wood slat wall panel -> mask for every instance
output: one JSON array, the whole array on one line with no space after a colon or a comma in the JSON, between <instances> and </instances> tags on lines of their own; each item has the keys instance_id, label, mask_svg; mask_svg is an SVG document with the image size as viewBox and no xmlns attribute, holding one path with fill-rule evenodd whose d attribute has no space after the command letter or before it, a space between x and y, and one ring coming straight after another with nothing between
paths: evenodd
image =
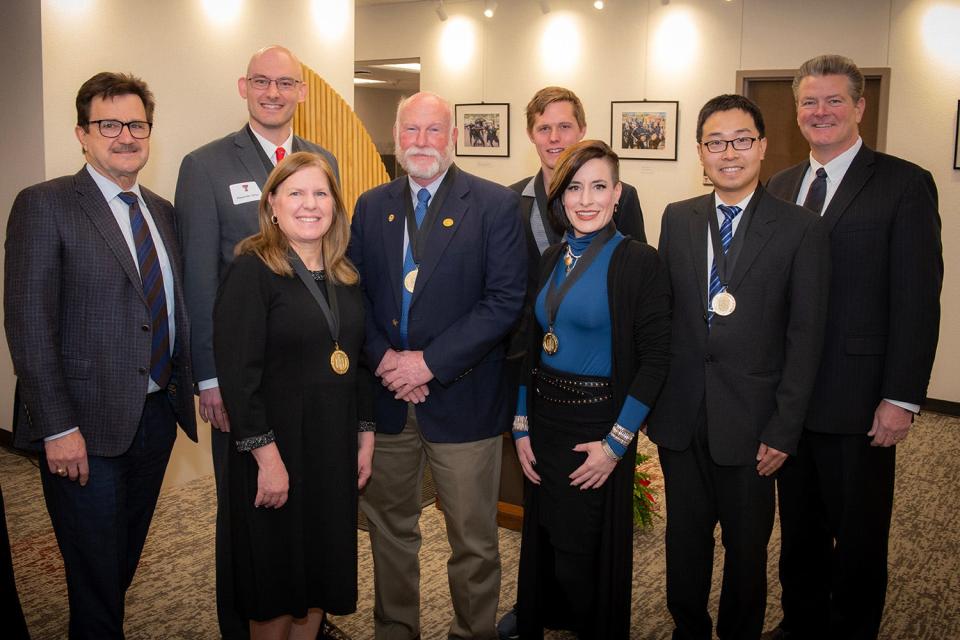
<instances>
[{"instance_id":1,"label":"wood slat wall panel","mask_svg":"<svg viewBox=\"0 0 960 640\"><path fill-rule=\"evenodd\" d=\"M302 65L304 81L308 84L307 100L299 105L294 116L293 129L295 134L322 146L334 154L339 164L342 193L348 215L352 215L354 204L361 193L389 181L389 176L372 140L363 124L349 105L325 80L306 65Z\"/></svg>"}]
</instances>

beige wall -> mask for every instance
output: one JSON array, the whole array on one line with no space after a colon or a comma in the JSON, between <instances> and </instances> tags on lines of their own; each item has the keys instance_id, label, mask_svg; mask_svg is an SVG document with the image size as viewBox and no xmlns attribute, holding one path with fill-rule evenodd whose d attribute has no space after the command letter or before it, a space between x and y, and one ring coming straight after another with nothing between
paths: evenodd
<instances>
[{"instance_id":1,"label":"beige wall","mask_svg":"<svg viewBox=\"0 0 960 640\"><path fill-rule=\"evenodd\" d=\"M397 105L401 99L405 97L405 93L401 91L368 88L357 85L354 90L354 109L368 131L379 153L384 154L393 154L394 146L392 130L395 119Z\"/></svg>"},{"instance_id":2,"label":"beige wall","mask_svg":"<svg viewBox=\"0 0 960 640\"><path fill-rule=\"evenodd\" d=\"M655 244L661 212L667 203L705 192L695 150L695 119L700 106L713 95L734 91L737 69L795 68L805 59L826 51L852 56L861 66L892 68L887 151L919 163L931 171L939 184L946 270L939 351L930 388L930 397L960 402L960 332L949 330L960 322L960 289L953 281L960 269L960 223L956 220L960 193L960 173L952 169L960 67L960 2L928 0L808 0L799 3L792 0L643 0L608 3L607 9L597 12L584 0L550 0L551 13L543 15L535 2L501 2L492 21L481 17L482 1L447 4L448 21L439 22L430 3L357 8L357 59L421 58L421 88L442 94L453 102L509 102L511 106L511 157L506 159L458 158L459 165L506 185L537 170L537 156L526 138L523 109L535 90L548 84L562 84L576 91L586 106L589 136L609 141L611 100L680 100L678 162L623 161L622 178L638 187L648 235Z\"/></svg>"},{"instance_id":3,"label":"beige wall","mask_svg":"<svg viewBox=\"0 0 960 640\"><path fill-rule=\"evenodd\" d=\"M180 160L190 150L241 127L246 120L245 102L237 96L236 79L243 75L251 52L272 43L287 45L349 101L353 102L354 0L57 0L15 0L10 11L5 3L0 38L7 60L24 61L9 66L3 100L4 111L2 155L6 173L0 194L4 223L16 191L37 181L77 171L83 162L73 132L75 120L74 98L81 83L100 70L129 71L147 80L157 99L156 126L151 141L151 158L140 177L142 183L172 201ZM179 483L210 472L209 429L203 426L199 448L180 434L165 482ZM0 426L8 429L14 380L4 339L0 360ZM29 171L33 158L23 150L38 147L39 166ZM24 171L13 178L9 167L22 163ZM217 14L208 13L206 7L221 7Z\"/></svg>"}]
</instances>

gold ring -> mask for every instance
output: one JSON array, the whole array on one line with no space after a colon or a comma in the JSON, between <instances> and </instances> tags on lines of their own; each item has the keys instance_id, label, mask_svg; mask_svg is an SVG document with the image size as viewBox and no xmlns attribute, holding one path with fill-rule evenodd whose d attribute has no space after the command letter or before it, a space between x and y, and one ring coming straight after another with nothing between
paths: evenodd
<instances>
[{"instance_id":1,"label":"gold ring","mask_svg":"<svg viewBox=\"0 0 960 640\"><path fill-rule=\"evenodd\" d=\"M63 476L67 475L67 470L62 468L58 468L57 471L58 474L62 476Z\"/></svg>"}]
</instances>

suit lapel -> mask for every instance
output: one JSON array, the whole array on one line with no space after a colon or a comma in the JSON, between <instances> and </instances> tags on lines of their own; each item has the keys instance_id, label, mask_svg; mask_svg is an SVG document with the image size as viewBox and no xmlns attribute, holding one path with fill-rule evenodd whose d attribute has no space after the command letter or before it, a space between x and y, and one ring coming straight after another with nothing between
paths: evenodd
<instances>
[{"instance_id":1,"label":"suit lapel","mask_svg":"<svg viewBox=\"0 0 960 640\"><path fill-rule=\"evenodd\" d=\"M860 192L865 184L874 173L874 152L864 144L853 160L824 213L824 221L827 226L827 232L831 232L856 195Z\"/></svg>"},{"instance_id":2,"label":"suit lapel","mask_svg":"<svg viewBox=\"0 0 960 640\"><path fill-rule=\"evenodd\" d=\"M427 239L424 254L419 267L417 282L411 301L411 307L415 304L426 283L433 274L445 250L462 225L462 220L469 210L469 206L465 200L469 193L469 188L466 181L461 172L458 172L445 200Z\"/></svg>"},{"instance_id":3,"label":"suit lapel","mask_svg":"<svg viewBox=\"0 0 960 640\"><path fill-rule=\"evenodd\" d=\"M754 261L772 236L777 217L772 207L765 206L764 200L769 197L761 186L755 193L748 208L752 208L749 219L740 222L746 222L749 226L744 230L745 235L730 278L729 288L735 292L740 283ZM738 236L741 231L738 227Z\"/></svg>"},{"instance_id":4,"label":"suit lapel","mask_svg":"<svg viewBox=\"0 0 960 640\"><path fill-rule=\"evenodd\" d=\"M254 147L254 143L245 125L245 127L235 134L234 139L239 159L249 173L261 187L266 184L267 172L260 157L258 149Z\"/></svg>"},{"instance_id":5,"label":"suit lapel","mask_svg":"<svg viewBox=\"0 0 960 640\"><path fill-rule=\"evenodd\" d=\"M809 160L808 160L794 168L791 174L789 174L789 180L790 190L788 200L791 202L796 203L799 197L799 194L803 179L809 168Z\"/></svg>"},{"instance_id":6,"label":"suit lapel","mask_svg":"<svg viewBox=\"0 0 960 640\"><path fill-rule=\"evenodd\" d=\"M374 214L383 216L382 227L382 233L384 254L391 290L393 291L398 312L402 306L402 272L404 257L403 239L405 226L406 204L403 199L407 196L406 184L408 179L404 177L393 181L388 188L388 197L384 209Z\"/></svg>"},{"instance_id":7,"label":"suit lapel","mask_svg":"<svg viewBox=\"0 0 960 640\"><path fill-rule=\"evenodd\" d=\"M81 207L112 251L137 292L146 304L138 269L134 262L130 249L114 216L102 193L84 166L74 177Z\"/></svg>"},{"instance_id":8,"label":"suit lapel","mask_svg":"<svg viewBox=\"0 0 960 640\"><path fill-rule=\"evenodd\" d=\"M706 298L708 285L707 280L708 276L707 269L707 216L712 210L714 195L711 193L695 201L689 224L689 235L691 242L689 254L691 258L695 281L699 290L699 296L704 314L707 312Z\"/></svg>"}]
</instances>

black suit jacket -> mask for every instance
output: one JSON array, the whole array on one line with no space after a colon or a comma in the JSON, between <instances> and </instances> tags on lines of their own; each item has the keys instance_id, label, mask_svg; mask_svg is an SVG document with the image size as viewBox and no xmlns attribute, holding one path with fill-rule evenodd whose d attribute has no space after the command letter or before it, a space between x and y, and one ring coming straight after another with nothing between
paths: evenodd
<instances>
[{"instance_id":1,"label":"black suit jacket","mask_svg":"<svg viewBox=\"0 0 960 640\"><path fill-rule=\"evenodd\" d=\"M664 212L658 250L669 272L673 296L671 359L667 381L648 421L648 435L653 442L668 449L682 451L691 444L701 400L705 399L710 453L720 465L754 465L760 442L794 455L819 359L825 319L829 270L827 245L816 216L806 209L780 200L758 187L737 229L730 252L736 254L728 289L736 298L736 309L730 316L714 316L709 332L707 324L707 215L715 215L714 193L669 205Z\"/></svg>"},{"instance_id":2,"label":"black suit jacket","mask_svg":"<svg viewBox=\"0 0 960 640\"><path fill-rule=\"evenodd\" d=\"M936 187L930 172L906 161L863 147L859 150L823 216L833 262L825 342L805 427L815 432L856 434L870 430L875 409L882 398L923 404L938 341L940 308L939 299L943 275L941 229ZM770 192L795 203L809 162L804 162L772 176L768 186Z\"/></svg>"},{"instance_id":3,"label":"black suit jacket","mask_svg":"<svg viewBox=\"0 0 960 640\"><path fill-rule=\"evenodd\" d=\"M506 333L516 324L523 304L527 274L517 196L504 187L452 167L456 174L426 242L409 310L408 340L410 350L423 350L424 360L436 378L429 382L430 396L417 407L418 427L430 442L469 442L491 437L504 430L513 407L508 407L505 382L502 375ZM365 351L372 368L377 366L388 349L402 349L399 329L405 213L410 206L406 175L361 194L352 219L349 256L359 271L366 307ZM375 407L378 432L399 433L405 425L407 404L394 398L394 394L377 384Z\"/></svg>"},{"instance_id":4,"label":"black suit jacket","mask_svg":"<svg viewBox=\"0 0 960 640\"><path fill-rule=\"evenodd\" d=\"M18 447L39 450L44 438L79 426L89 455L114 457L127 451L138 428L147 392L151 348L150 315L135 261L110 208L85 166L76 174L37 184L22 191L14 202L7 227L4 305L6 333L18 381L23 412L14 439ZM169 393L179 423L190 439L197 440L189 352L189 330L182 292L181 262L173 209L170 203L141 186L140 190L169 257L174 277L175 340L173 354L174 387Z\"/></svg>"}]
</instances>

